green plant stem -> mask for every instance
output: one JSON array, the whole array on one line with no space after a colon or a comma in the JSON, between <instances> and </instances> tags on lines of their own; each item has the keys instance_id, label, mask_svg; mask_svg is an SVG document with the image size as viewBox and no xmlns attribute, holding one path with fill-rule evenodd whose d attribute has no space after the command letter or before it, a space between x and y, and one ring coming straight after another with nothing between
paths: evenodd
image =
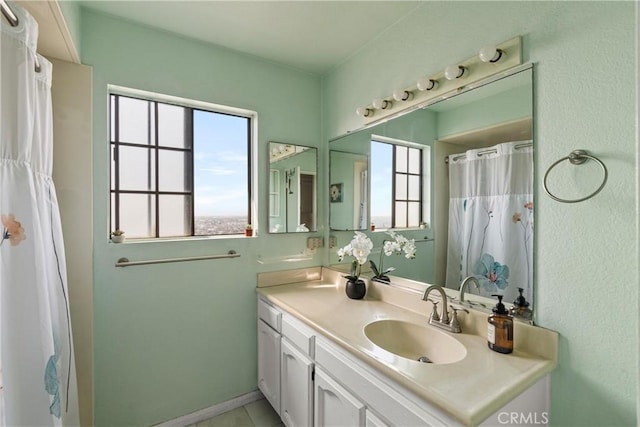
<instances>
[{"instance_id":1,"label":"green plant stem","mask_svg":"<svg viewBox=\"0 0 640 427\"><path fill-rule=\"evenodd\" d=\"M384 244L389 240L383 240L381 248L380 257L378 267L378 273L379 273L378 277L383 277L384 275L383 265L384 249Z\"/></svg>"}]
</instances>

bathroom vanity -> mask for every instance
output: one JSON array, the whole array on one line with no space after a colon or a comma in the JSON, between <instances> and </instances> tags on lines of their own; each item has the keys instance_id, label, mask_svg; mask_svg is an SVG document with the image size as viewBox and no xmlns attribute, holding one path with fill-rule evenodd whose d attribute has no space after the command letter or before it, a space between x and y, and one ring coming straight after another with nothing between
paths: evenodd
<instances>
[{"instance_id":1,"label":"bathroom vanity","mask_svg":"<svg viewBox=\"0 0 640 427\"><path fill-rule=\"evenodd\" d=\"M368 283L367 296L362 300L349 300L344 293L344 280L338 272L325 268L304 269L259 274L258 282L258 386L287 426L367 426L539 425L548 423L549 395L549 373L556 367L558 335L554 332L519 322L515 325L514 352L506 356L487 349L486 332L487 313L469 309L469 313L459 313L462 333L450 333L428 325L428 317L433 303L423 301L420 291L372 282Z\"/></svg>"}]
</instances>

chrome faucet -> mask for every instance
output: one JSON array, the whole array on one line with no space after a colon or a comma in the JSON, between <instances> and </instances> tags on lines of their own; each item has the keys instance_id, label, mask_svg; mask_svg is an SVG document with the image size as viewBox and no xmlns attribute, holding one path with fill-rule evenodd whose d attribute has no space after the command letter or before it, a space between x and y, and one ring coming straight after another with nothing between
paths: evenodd
<instances>
[{"instance_id":1,"label":"chrome faucet","mask_svg":"<svg viewBox=\"0 0 640 427\"><path fill-rule=\"evenodd\" d=\"M457 312L459 309L468 313L468 310L461 308L457 308L451 307L452 310L451 319L449 317L447 297L444 290L441 286L433 285L427 288L422 299L425 301L430 300L433 305L433 310L429 319L429 324L433 325L446 330L450 332L459 333L461 332L461 328L457 318ZM440 294L443 307L441 311L442 315L438 315L437 306L438 302L427 298L432 290L437 290Z\"/></svg>"},{"instance_id":2,"label":"chrome faucet","mask_svg":"<svg viewBox=\"0 0 640 427\"><path fill-rule=\"evenodd\" d=\"M476 289L480 289L480 284L477 278L473 276L467 276L462 282L459 289L459 302L462 303L464 302L464 298L465 288L467 288L470 282L474 284L476 288Z\"/></svg>"}]
</instances>

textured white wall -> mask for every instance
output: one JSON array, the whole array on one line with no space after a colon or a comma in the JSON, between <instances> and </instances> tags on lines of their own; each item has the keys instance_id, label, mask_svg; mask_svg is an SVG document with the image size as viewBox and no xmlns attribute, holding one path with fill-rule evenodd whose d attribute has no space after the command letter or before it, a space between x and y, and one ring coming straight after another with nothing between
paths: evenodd
<instances>
[{"instance_id":1,"label":"textured white wall","mask_svg":"<svg viewBox=\"0 0 640 427\"><path fill-rule=\"evenodd\" d=\"M636 123L636 5L632 2L425 2L420 8L325 77L323 82L324 122L325 137L332 138L362 125L354 110L379 96L389 96L394 89L412 84L421 76L435 74L448 64L474 55L482 44L501 42L519 34L523 36L525 62L535 62L534 133L536 148L536 233L535 249L536 315L539 324L560 332L560 365L552 377L552 425L636 425L638 390L638 210ZM601 194L588 201L576 204L561 204L550 199L542 191L541 180L547 167L576 148L587 149L604 161L610 170L609 182ZM571 197L589 192L597 183L599 171L592 164L573 168L566 163L554 174L553 187L560 195Z\"/></svg>"}]
</instances>

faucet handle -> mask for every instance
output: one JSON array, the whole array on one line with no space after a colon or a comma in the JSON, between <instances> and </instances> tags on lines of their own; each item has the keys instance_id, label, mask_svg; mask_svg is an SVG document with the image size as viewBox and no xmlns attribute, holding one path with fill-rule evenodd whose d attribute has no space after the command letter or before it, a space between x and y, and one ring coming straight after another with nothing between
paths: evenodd
<instances>
[{"instance_id":1,"label":"faucet handle","mask_svg":"<svg viewBox=\"0 0 640 427\"><path fill-rule=\"evenodd\" d=\"M457 308L452 306L450 306L452 313L450 324L451 327L454 332L461 332L461 327L457 317L457 312L459 311L463 311L467 313L469 313L469 311L465 308L461 307Z\"/></svg>"},{"instance_id":2,"label":"faucet handle","mask_svg":"<svg viewBox=\"0 0 640 427\"><path fill-rule=\"evenodd\" d=\"M461 306L456 307L452 305L450 305L449 308L451 308L452 312L452 315L455 315L457 311L463 311L467 313L469 313L469 312L465 307Z\"/></svg>"},{"instance_id":3,"label":"faucet handle","mask_svg":"<svg viewBox=\"0 0 640 427\"><path fill-rule=\"evenodd\" d=\"M430 301L433 305L433 310L430 316L430 321L440 321L440 317L437 310L437 304L440 302L429 298L428 297L428 301Z\"/></svg>"}]
</instances>

